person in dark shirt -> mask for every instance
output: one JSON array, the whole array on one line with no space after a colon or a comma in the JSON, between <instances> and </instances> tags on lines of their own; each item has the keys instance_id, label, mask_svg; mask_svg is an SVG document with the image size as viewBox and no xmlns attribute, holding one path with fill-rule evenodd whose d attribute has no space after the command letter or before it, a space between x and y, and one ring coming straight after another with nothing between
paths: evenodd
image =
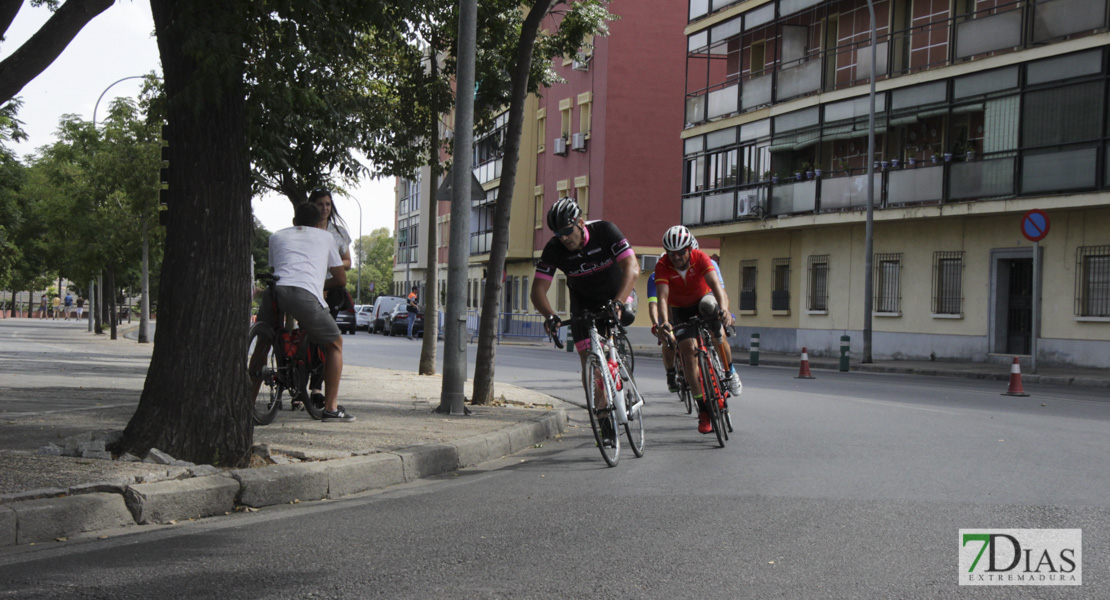
<instances>
[{"instance_id":1,"label":"person in dark shirt","mask_svg":"<svg viewBox=\"0 0 1110 600\"><path fill-rule=\"evenodd\" d=\"M612 301L623 324L629 325L635 317L627 304L640 271L636 256L629 243L616 225L606 221L586 222L581 216L581 211L574 199L564 198L556 202L547 215L547 224L555 235L546 245L537 264L530 295L533 305L546 318L545 327L549 333L555 332L561 321L549 303L547 295L557 269L566 274L571 303L571 318L580 315L583 311L600 312ZM582 365L583 383L585 389L585 363L590 344L588 323L574 323L572 333Z\"/></svg>"}]
</instances>

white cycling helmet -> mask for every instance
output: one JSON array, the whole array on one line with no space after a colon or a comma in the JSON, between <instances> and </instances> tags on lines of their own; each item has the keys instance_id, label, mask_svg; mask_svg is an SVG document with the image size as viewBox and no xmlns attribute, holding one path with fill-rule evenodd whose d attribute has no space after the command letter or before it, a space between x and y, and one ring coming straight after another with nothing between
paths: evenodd
<instances>
[{"instance_id":1,"label":"white cycling helmet","mask_svg":"<svg viewBox=\"0 0 1110 600\"><path fill-rule=\"evenodd\" d=\"M664 235L662 240L664 249L668 252L677 252L691 246L695 243L694 238L690 232L685 226L677 225L667 230Z\"/></svg>"}]
</instances>

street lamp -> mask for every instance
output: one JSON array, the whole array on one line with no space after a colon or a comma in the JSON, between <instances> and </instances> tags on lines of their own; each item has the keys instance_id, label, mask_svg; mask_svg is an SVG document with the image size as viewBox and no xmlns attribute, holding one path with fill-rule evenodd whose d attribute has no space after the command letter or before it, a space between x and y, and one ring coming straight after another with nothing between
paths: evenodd
<instances>
[{"instance_id":1,"label":"street lamp","mask_svg":"<svg viewBox=\"0 0 1110 600\"><path fill-rule=\"evenodd\" d=\"M356 250L359 262L358 270L356 274L357 283L356 284L356 303L361 305L361 263L362 257L361 253L362 233L362 226L363 216L361 204L357 199L352 196L349 198L357 203L360 215L359 226L359 236L358 245Z\"/></svg>"},{"instance_id":2,"label":"street lamp","mask_svg":"<svg viewBox=\"0 0 1110 600\"><path fill-rule=\"evenodd\" d=\"M874 180L875 142L875 111L877 43L876 22L873 0L867 0L870 19L870 40L871 46L868 136L866 225L865 223L865 259L863 352L862 363L872 363L872 343L873 275L872 271L873 235Z\"/></svg>"},{"instance_id":3,"label":"street lamp","mask_svg":"<svg viewBox=\"0 0 1110 600\"><path fill-rule=\"evenodd\" d=\"M142 278L143 309L141 310L140 325L140 342L146 342L148 325L146 321L146 316L149 312L149 303L148 252L145 229L145 217L144 220L144 232ZM117 80L109 85L103 90L94 106L92 124L95 132L99 104L110 89L121 82L132 79L143 79L149 76L161 79L154 74L129 76ZM90 279L89 288L88 332L93 332L94 310L100 310L100 304L95 301L93 284Z\"/></svg>"}]
</instances>

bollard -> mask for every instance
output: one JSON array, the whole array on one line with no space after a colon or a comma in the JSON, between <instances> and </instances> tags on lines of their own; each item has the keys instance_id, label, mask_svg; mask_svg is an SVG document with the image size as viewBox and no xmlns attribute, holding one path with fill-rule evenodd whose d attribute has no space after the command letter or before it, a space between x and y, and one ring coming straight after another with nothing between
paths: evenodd
<instances>
[{"instance_id":1,"label":"bollard","mask_svg":"<svg viewBox=\"0 0 1110 600\"><path fill-rule=\"evenodd\" d=\"M574 343L573 336L571 330L569 326L565 327L566 333L566 341L565 343L567 352L569 353L575 351L574 347Z\"/></svg>"},{"instance_id":2,"label":"bollard","mask_svg":"<svg viewBox=\"0 0 1110 600\"><path fill-rule=\"evenodd\" d=\"M849 372L849 359L850 337L844 334L840 339L840 350L841 352L839 366L839 371L844 372Z\"/></svg>"},{"instance_id":3,"label":"bollard","mask_svg":"<svg viewBox=\"0 0 1110 600\"><path fill-rule=\"evenodd\" d=\"M749 366L759 366L759 357L760 335L759 333L754 333L751 335L750 346L750 353Z\"/></svg>"}]
</instances>

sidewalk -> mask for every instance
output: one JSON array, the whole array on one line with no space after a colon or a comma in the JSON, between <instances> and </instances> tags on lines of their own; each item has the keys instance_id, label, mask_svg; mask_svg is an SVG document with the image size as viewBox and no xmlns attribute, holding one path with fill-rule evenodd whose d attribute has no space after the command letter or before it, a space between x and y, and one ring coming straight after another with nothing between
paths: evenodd
<instances>
[{"instance_id":1,"label":"sidewalk","mask_svg":"<svg viewBox=\"0 0 1110 600\"><path fill-rule=\"evenodd\" d=\"M490 406L470 406L470 417L433 414L439 403L442 377L345 365L341 401L358 419L350 423L324 423L312 420L306 412L283 410L272 425L254 428L255 455L250 469L225 469L185 463L152 452L142 463L110 459L103 446L123 429L137 406L152 346L123 338L113 341L78 328L65 328L50 339L50 361L27 357L30 363L46 365L33 376L19 375L19 364L0 372L0 394L5 398L0 447L0 546L57 540L91 531L174 522L273 505L341 497L455 470L510 455L562 434L567 424L565 405L555 398L506 384L497 384L498 401ZM32 408L42 399L63 400L66 407L47 415ZM470 397L470 381L464 393Z\"/></svg>"}]
</instances>

